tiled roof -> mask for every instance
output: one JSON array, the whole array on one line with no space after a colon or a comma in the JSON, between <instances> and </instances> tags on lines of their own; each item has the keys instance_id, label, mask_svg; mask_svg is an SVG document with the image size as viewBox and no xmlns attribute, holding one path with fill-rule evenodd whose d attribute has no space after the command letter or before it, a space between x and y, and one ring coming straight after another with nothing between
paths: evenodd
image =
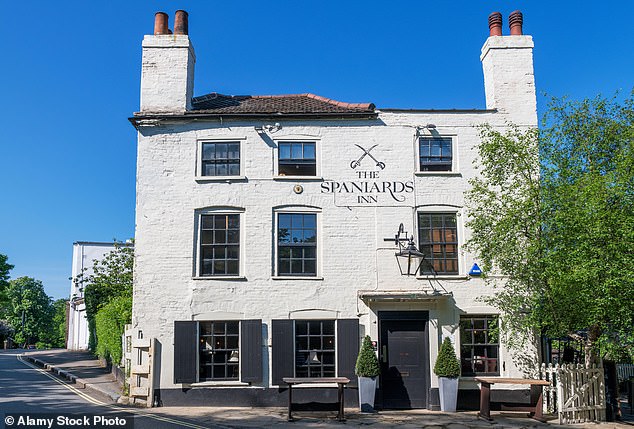
<instances>
[{"instance_id":1,"label":"tiled roof","mask_svg":"<svg viewBox=\"0 0 634 429\"><path fill-rule=\"evenodd\" d=\"M345 103L308 93L300 94L253 96L231 96L212 93L202 96L193 98L192 103L195 112L203 113L245 114L324 114L374 113L375 106L371 103Z\"/></svg>"}]
</instances>

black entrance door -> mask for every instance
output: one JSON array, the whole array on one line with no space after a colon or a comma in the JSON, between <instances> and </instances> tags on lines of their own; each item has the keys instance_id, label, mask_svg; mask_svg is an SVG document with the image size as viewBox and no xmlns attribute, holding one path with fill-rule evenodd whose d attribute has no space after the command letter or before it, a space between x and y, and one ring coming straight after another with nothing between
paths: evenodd
<instances>
[{"instance_id":1,"label":"black entrance door","mask_svg":"<svg viewBox=\"0 0 634 429\"><path fill-rule=\"evenodd\" d=\"M380 358L381 370L380 383L382 396L383 408L394 408L398 409L427 407L428 375L428 345L427 320L388 320L381 320L380 314L380 341L381 349Z\"/></svg>"}]
</instances>

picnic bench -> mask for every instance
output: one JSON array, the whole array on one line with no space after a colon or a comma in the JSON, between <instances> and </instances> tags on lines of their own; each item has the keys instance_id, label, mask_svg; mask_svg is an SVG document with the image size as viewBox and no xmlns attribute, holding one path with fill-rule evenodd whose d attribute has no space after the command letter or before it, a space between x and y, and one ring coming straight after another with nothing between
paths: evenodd
<instances>
[{"instance_id":1,"label":"picnic bench","mask_svg":"<svg viewBox=\"0 0 634 429\"><path fill-rule=\"evenodd\" d=\"M496 383L500 384L529 385L531 390L531 404L528 406L504 406L502 410L519 411L528 411L531 417L539 421L544 422L542 410L543 406L543 386L547 386L551 383L545 380L540 380L516 378L482 377L476 377L475 380L481 383L480 406L480 410L478 416L489 421L493 420L490 414L490 395L491 385ZM536 401L532 400L536 397Z\"/></svg>"},{"instance_id":2,"label":"picnic bench","mask_svg":"<svg viewBox=\"0 0 634 429\"><path fill-rule=\"evenodd\" d=\"M345 421L344 412L344 387L351 381L345 377L304 378L288 377L282 379L288 386L288 390L289 394L288 399L288 421L293 421L292 414L292 394L293 386L302 385L306 385L311 387L326 388L331 388L336 387L338 390L338 408L337 421Z\"/></svg>"}]
</instances>

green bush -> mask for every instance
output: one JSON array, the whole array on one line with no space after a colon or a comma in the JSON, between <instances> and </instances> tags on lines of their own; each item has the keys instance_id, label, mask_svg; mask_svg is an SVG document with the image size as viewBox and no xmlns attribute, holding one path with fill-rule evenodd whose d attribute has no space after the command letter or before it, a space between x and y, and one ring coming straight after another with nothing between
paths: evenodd
<instances>
[{"instance_id":1,"label":"green bush","mask_svg":"<svg viewBox=\"0 0 634 429\"><path fill-rule=\"evenodd\" d=\"M95 319L96 335L97 339L96 354L107 361L118 365L122 357L122 350L121 337L127 324L131 322L132 299L129 297L121 296L113 298L105 305L100 308L97 313Z\"/></svg>"},{"instance_id":2,"label":"green bush","mask_svg":"<svg viewBox=\"0 0 634 429\"><path fill-rule=\"evenodd\" d=\"M434 368L434 373L440 377L444 377L455 378L460 376L461 369L459 360L457 358L452 344L450 338L445 338L440 348Z\"/></svg>"},{"instance_id":3,"label":"green bush","mask_svg":"<svg viewBox=\"0 0 634 429\"><path fill-rule=\"evenodd\" d=\"M380 371L378 360L373 348L370 336L366 335L361 346L355 366L355 374L360 377L375 377L379 375Z\"/></svg>"}]
</instances>

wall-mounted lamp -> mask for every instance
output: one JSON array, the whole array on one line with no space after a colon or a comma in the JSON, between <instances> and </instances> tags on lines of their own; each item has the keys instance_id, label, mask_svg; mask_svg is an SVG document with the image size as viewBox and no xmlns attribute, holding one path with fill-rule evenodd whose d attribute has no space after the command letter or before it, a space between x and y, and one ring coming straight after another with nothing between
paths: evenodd
<instances>
[{"instance_id":1,"label":"wall-mounted lamp","mask_svg":"<svg viewBox=\"0 0 634 429\"><path fill-rule=\"evenodd\" d=\"M429 123L423 126L417 126L416 128L416 132L417 136L421 136L424 132L426 129L431 135L431 131L436 129L436 125L431 123Z\"/></svg>"},{"instance_id":2,"label":"wall-mounted lamp","mask_svg":"<svg viewBox=\"0 0 634 429\"><path fill-rule=\"evenodd\" d=\"M276 123L274 124L267 124L257 127L255 127L255 129L259 134L266 133L274 133L282 129L282 127L280 123Z\"/></svg>"},{"instance_id":3,"label":"wall-mounted lamp","mask_svg":"<svg viewBox=\"0 0 634 429\"><path fill-rule=\"evenodd\" d=\"M401 275L416 275L421 272L421 268L426 256L417 249L413 240L413 235L408 238L408 234L404 229L402 222L395 236L395 243L399 249L395 254Z\"/></svg>"}]
</instances>

